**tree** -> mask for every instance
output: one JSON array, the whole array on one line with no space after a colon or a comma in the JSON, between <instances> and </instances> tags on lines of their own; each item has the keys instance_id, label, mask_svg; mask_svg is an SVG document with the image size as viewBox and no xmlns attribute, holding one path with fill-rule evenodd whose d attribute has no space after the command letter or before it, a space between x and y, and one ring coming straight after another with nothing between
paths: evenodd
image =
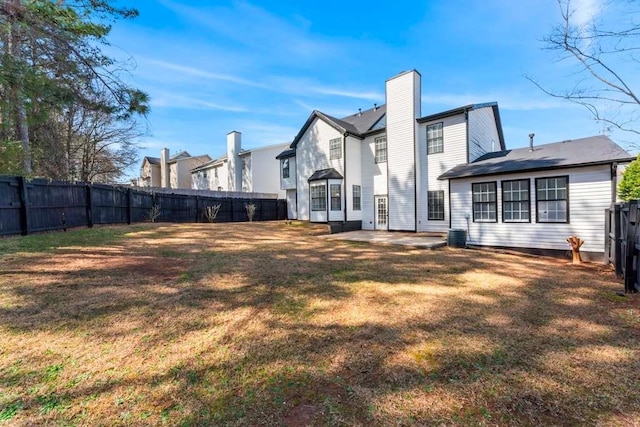
<instances>
[{"instance_id":1,"label":"tree","mask_svg":"<svg viewBox=\"0 0 640 427\"><path fill-rule=\"evenodd\" d=\"M634 199L636 200L640 199L640 154L637 159L630 163L623 173L623 177L618 186L618 193L620 198L626 201Z\"/></svg>"},{"instance_id":2,"label":"tree","mask_svg":"<svg viewBox=\"0 0 640 427\"><path fill-rule=\"evenodd\" d=\"M138 118L148 114L148 96L143 92L126 84L122 77L128 65L117 62L102 53L101 47L106 45L112 21L137 17L137 10L112 6L112 0L0 0L0 120L0 139L22 141L23 171L52 178L116 180L124 168L136 160L137 150L133 141L140 135Z\"/></svg>"},{"instance_id":3,"label":"tree","mask_svg":"<svg viewBox=\"0 0 640 427\"><path fill-rule=\"evenodd\" d=\"M640 23L636 22L640 9L635 1L608 1L595 15L589 16L572 4L571 0L557 0L560 9L561 21L543 40L546 44L547 49L561 53L561 61L573 61L577 67L575 76L577 80L567 90L554 90L546 88L532 77L526 77L547 94L573 102L586 108L598 122L610 129L616 129L640 136L640 127L637 120L640 116L640 97L633 85L638 82L635 78L640 71L638 53L640 49Z\"/></svg>"}]
</instances>

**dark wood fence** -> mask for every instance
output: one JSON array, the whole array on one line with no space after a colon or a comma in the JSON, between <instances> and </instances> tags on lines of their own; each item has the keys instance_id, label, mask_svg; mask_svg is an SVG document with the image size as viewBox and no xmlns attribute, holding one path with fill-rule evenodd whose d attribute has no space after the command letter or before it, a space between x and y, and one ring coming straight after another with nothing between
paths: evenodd
<instances>
[{"instance_id":1,"label":"dark wood fence","mask_svg":"<svg viewBox=\"0 0 640 427\"><path fill-rule=\"evenodd\" d=\"M130 188L98 184L42 180L28 180L22 177L0 175L0 235L25 234L84 226L91 227L95 224L126 224L149 221L152 208L159 207L159 215L155 222L206 222L205 209L210 206L221 205L215 222L237 222L248 221L246 205L251 203L257 206L253 221L284 220L287 215L286 201L273 199L226 198L145 192Z\"/></svg>"},{"instance_id":2,"label":"dark wood fence","mask_svg":"<svg viewBox=\"0 0 640 427\"><path fill-rule=\"evenodd\" d=\"M632 293L640 291L640 270L639 266L640 242L640 211L637 200L624 203L618 203L611 206L605 213L605 264L613 264L617 275L624 278L624 284L625 292Z\"/></svg>"}]
</instances>

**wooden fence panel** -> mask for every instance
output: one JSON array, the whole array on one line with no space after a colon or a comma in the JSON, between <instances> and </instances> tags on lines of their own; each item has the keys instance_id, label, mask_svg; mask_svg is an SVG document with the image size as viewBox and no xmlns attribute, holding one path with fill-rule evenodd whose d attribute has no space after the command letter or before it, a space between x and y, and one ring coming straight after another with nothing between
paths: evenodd
<instances>
[{"instance_id":1,"label":"wooden fence panel","mask_svg":"<svg viewBox=\"0 0 640 427\"><path fill-rule=\"evenodd\" d=\"M20 184L18 177L8 176L0 176L0 235L20 234L23 228L21 222L21 213L22 207L20 189Z\"/></svg>"},{"instance_id":2,"label":"wooden fence panel","mask_svg":"<svg viewBox=\"0 0 640 427\"><path fill-rule=\"evenodd\" d=\"M220 205L220 210L214 222L233 222L248 221L247 204L254 204L256 209L253 221L279 220L286 219L286 201L273 199L221 198L208 196L161 193L151 193L131 188L97 184L42 180L27 180L21 177L11 176L0 176L0 235L21 234L28 234L32 232L56 230L82 226L90 227L94 224L116 224L149 221L151 209L155 206L159 206L160 214L156 221L177 222L206 222L205 207Z\"/></svg>"}]
</instances>

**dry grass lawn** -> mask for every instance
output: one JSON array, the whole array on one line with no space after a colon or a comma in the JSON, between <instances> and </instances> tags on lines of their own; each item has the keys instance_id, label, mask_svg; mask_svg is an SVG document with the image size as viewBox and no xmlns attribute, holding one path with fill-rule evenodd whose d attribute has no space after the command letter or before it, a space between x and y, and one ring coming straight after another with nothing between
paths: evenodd
<instances>
[{"instance_id":1,"label":"dry grass lawn","mask_svg":"<svg viewBox=\"0 0 640 427\"><path fill-rule=\"evenodd\" d=\"M0 240L0 423L15 425L627 425L640 424L640 298L616 296L623 286L607 268L594 264L575 268L565 261L460 249L418 250L401 247L336 242L315 238L321 229L306 225L275 223L155 225L95 229Z\"/></svg>"}]
</instances>

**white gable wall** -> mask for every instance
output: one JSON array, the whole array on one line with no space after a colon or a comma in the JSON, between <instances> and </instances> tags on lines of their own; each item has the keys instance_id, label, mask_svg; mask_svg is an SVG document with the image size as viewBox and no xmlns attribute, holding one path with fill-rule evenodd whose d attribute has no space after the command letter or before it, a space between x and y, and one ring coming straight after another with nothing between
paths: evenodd
<instances>
[{"instance_id":1,"label":"white gable wall","mask_svg":"<svg viewBox=\"0 0 640 427\"><path fill-rule=\"evenodd\" d=\"M469 150L469 162L473 162L478 158L487 153L501 150L498 131L496 125L494 112L492 107L481 108L470 110L468 114Z\"/></svg>"},{"instance_id":2,"label":"white gable wall","mask_svg":"<svg viewBox=\"0 0 640 427\"><path fill-rule=\"evenodd\" d=\"M611 205L611 182L609 165L587 167L542 171L536 172L458 179L451 180L451 198L452 228L468 230L468 244L490 246L566 250L570 248L565 238L575 234L585 241L581 250L595 252L604 252L604 211ZM569 175L569 223L536 223L535 178ZM501 180L530 179L530 195L531 223L502 223L502 203ZM472 183L486 182L497 181L497 193L498 223L473 222L472 201Z\"/></svg>"},{"instance_id":3,"label":"white gable wall","mask_svg":"<svg viewBox=\"0 0 640 427\"><path fill-rule=\"evenodd\" d=\"M332 168L336 169L339 173L344 174L342 158L330 161L330 140L336 138L342 139L342 134L337 130L322 120L316 118L308 128L298 142L296 151L297 181L298 204L297 202L298 213L297 218L301 220L324 221L319 216L312 219L310 215L310 199L308 178L317 170Z\"/></svg>"},{"instance_id":4,"label":"white gable wall","mask_svg":"<svg viewBox=\"0 0 640 427\"><path fill-rule=\"evenodd\" d=\"M418 145L417 149L418 155L417 167L418 173L418 190L417 194L418 212L418 231L427 232L446 232L449 228L449 217L450 213L448 196L449 190L447 181L438 180L439 176L457 165L467 163L467 127L465 113L442 119L420 124L418 135ZM427 154L427 135L426 130L427 126L443 122L443 139L444 149L443 153ZM445 214L444 220L428 220L428 191L437 191L444 190Z\"/></svg>"}]
</instances>

